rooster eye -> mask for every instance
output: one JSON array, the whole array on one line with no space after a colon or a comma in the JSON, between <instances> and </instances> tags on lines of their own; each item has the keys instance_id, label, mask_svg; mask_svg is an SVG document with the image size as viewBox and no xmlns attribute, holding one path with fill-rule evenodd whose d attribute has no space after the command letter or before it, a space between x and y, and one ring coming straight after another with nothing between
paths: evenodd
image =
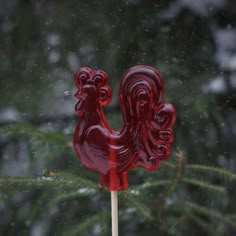
<instances>
[{"instance_id":1,"label":"rooster eye","mask_svg":"<svg viewBox=\"0 0 236 236\"><path fill-rule=\"evenodd\" d=\"M96 87L101 87L107 84L108 77L106 73L102 71L97 71L93 79L94 83Z\"/></svg>"},{"instance_id":2,"label":"rooster eye","mask_svg":"<svg viewBox=\"0 0 236 236\"><path fill-rule=\"evenodd\" d=\"M96 75L94 78L94 82L96 87L102 87L103 85L103 79L100 75Z\"/></svg>"}]
</instances>

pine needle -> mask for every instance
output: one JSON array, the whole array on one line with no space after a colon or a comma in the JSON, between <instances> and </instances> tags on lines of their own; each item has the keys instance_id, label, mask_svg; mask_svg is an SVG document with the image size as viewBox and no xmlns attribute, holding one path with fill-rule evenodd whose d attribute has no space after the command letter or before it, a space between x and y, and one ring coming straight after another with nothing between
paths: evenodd
<instances>
[{"instance_id":1,"label":"pine needle","mask_svg":"<svg viewBox=\"0 0 236 236\"><path fill-rule=\"evenodd\" d=\"M92 216L87 217L87 218L82 221L78 221L78 224L74 226L74 227L70 225L70 228L64 232L63 236L73 236L84 235L85 231L90 229L92 227L97 223L104 224L104 223L110 214L111 213L106 212L102 212L102 213L95 214Z\"/></svg>"},{"instance_id":2,"label":"pine needle","mask_svg":"<svg viewBox=\"0 0 236 236\"><path fill-rule=\"evenodd\" d=\"M161 165L164 166L165 166L169 168L173 169L177 168L177 166L169 161L170 162L166 161L168 162L161 162Z\"/></svg>"},{"instance_id":3,"label":"pine needle","mask_svg":"<svg viewBox=\"0 0 236 236\"><path fill-rule=\"evenodd\" d=\"M131 192L133 188L134 191L137 191L149 188L155 187L164 186L168 185L172 183L172 180L160 180L158 181L149 181L140 185L136 185L135 187L131 188Z\"/></svg>"},{"instance_id":4,"label":"pine needle","mask_svg":"<svg viewBox=\"0 0 236 236\"><path fill-rule=\"evenodd\" d=\"M121 193L120 195L123 199L126 204L128 203L130 208L130 204L137 209L137 210L141 215L150 220L153 218L152 215L150 208L143 203L138 196L134 197L131 195L132 193L132 190L131 193L131 194L126 193ZM139 195L138 192L135 192L134 195Z\"/></svg>"},{"instance_id":5,"label":"pine needle","mask_svg":"<svg viewBox=\"0 0 236 236\"><path fill-rule=\"evenodd\" d=\"M96 184L92 181L85 178L83 178L77 175L73 174L69 172L57 171L59 172L45 171L44 170L44 175L45 177L49 177L61 180L62 181L68 181L74 183L80 183L80 185L98 189L99 188L98 184Z\"/></svg>"},{"instance_id":6,"label":"pine needle","mask_svg":"<svg viewBox=\"0 0 236 236\"><path fill-rule=\"evenodd\" d=\"M232 173L232 172L221 168L209 166L200 165L192 164L188 164L190 165L185 165L185 168L194 170L201 171L209 173L213 173L221 177L222 177L232 180L236 180L236 174Z\"/></svg>"},{"instance_id":7,"label":"pine needle","mask_svg":"<svg viewBox=\"0 0 236 236\"><path fill-rule=\"evenodd\" d=\"M200 187L201 188L206 189L210 191L214 191L222 194L227 194L226 189L224 187L216 185L211 184L206 182L200 181L196 179L186 178L181 178L181 181L185 183Z\"/></svg>"},{"instance_id":8,"label":"pine needle","mask_svg":"<svg viewBox=\"0 0 236 236\"><path fill-rule=\"evenodd\" d=\"M13 186L15 187L34 188L38 187L42 188L49 187L56 187L54 188L61 187L67 189L73 189L83 187L87 187L94 188L98 189L98 186L93 183L93 182L83 178L77 177L73 179L68 177L66 177L60 174L55 174L54 172L54 176L33 178L27 177L1 177L0 180L0 187L9 187Z\"/></svg>"},{"instance_id":9,"label":"pine needle","mask_svg":"<svg viewBox=\"0 0 236 236\"><path fill-rule=\"evenodd\" d=\"M14 135L14 137L17 137L18 136L22 138L22 136L32 138L36 140L48 142L53 142L57 144L67 144L68 140L69 140L68 137L65 136L65 134L56 132L43 132L31 125L27 123L18 123L16 124L8 125L8 126L0 128L0 132L9 136Z\"/></svg>"},{"instance_id":10,"label":"pine needle","mask_svg":"<svg viewBox=\"0 0 236 236\"><path fill-rule=\"evenodd\" d=\"M96 190L95 189L86 187L87 188L81 188L76 191L68 192L70 193L61 194L56 197L52 200L52 204L54 204L62 201L66 201L82 197L87 196L93 196L96 192Z\"/></svg>"},{"instance_id":11,"label":"pine needle","mask_svg":"<svg viewBox=\"0 0 236 236\"><path fill-rule=\"evenodd\" d=\"M186 201L181 204L182 206L193 209L196 212L203 215L220 220L220 222L223 222L228 224L235 228L236 228L236 221L231 218L230 216L224 215L218 211L211 208L205 207L192 202L188 202Z\"/></svg>"},{"instance_id":12,"label":"pine needle","mask_svg":"<svg viewBox=\"0 0 236 236\"><path fill-rule=\"evenodd\" d=\"M190 220L191 219L194 222L200 227L207 233L210 235L214 235L214 233L215 233L211 227L211 225L207 222L202 219L202 218L197 216L193 214L192 214L188 216Z\"/></svg>"}]
</instances>

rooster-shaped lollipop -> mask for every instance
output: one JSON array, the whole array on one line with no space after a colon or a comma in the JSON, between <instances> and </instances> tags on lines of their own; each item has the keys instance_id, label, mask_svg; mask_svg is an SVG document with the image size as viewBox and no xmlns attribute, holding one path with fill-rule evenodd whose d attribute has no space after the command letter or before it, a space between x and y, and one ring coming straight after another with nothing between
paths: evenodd
<instances>
[{"instance_id":1,"label":"rooster-shaped lollipop","mask_svg":"<svg viewBox=\"0 0 236 236\"><path fill-rule=\"evenodd\" d=\"M102 70L94 71L86 67L79 69L74 78L76 86L78 90L75 95L78 100L75 109L80 118L74 134L74 147L77 154L82 163L88 168L96 171L101 174L101 178L100 182L101 186L107 188L112 191L124 190L128 188L128 171L136 167L141 167L150 170L154 170L158 168L160 161L166 160L170 154L170 145L173 141L173 134L172 127L175 121L176 114L175 109L172 105L163 103L164 88L163 87L163 81L158 71L151 67L139 65L128 69L124 74L120 83L119 95L119 99L123 120L123 128L119 131L114 131L109 125L103 112L102 107L108 104L112 98L112 91L108 84L108 75Z\"/></svg>"}]
</instances>

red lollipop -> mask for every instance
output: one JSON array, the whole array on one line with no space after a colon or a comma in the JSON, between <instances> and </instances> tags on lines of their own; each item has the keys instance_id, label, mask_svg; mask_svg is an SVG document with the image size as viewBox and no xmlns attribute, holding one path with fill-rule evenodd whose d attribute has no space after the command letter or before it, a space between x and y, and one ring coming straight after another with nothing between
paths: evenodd
<instances>
[{"instance_id":1,"label":"red lollipop","mask_svg":"<svg viewBox=\"0 0 236 236\"><path fill-rule=\"evenodd\" d=\"M128 171L136 167L141 167L150 170L156 170L160 162L168 158L171 150L170 145L173 141L173 134L172 127L175 121L175 110L172 105L163 103L163 93L164 95L163 81L158 71L151 67L147 66L135 66L125 72L120 83L119 96L120 105L123 119L123 128L119 131L114 131L109 125L104 115L102 108L110 102L112 97L112 91L108 84L108 77L106 73L102 71L93 71L89 68L83 68L79 69L75 76L75 84L78 90L75 95L78 100L75 109L80 118L74 134L74 147L77 154L82 163L88 168L96 171L101 174L101 179L100 183L102 187L107 188L112 191L125 190L128 188L128 179L127 175Z\"/></svg>"},{"instance_id":2,"label":"red lollipop","mask_svg":"<svg viewBox=\"0 0 236 236\"><path fill-rule=\"evenodd\" d=\"M171 150L170 144L173 142L174 136L172 129L176 116L175 108L170 104L164 104L163 101L164 92L163 81L158 71L152 67L140 65L131 68L126 71L122 77L120 84L119 95L119 99L123 120L123 126L120 131L116 131L111 128L106 120L102 107L108 104L112 98L112 91L108 84L108 75L102 70L94 71L86 67L80 68L74 77L76 86L78 90L75 96L78 100L75 109L80 118L75 131L73 140L76 153L83 164L88 168L98 172L101 174L100 184L111 191L128 190L128 171L137 167L141 167L150 170L156 170L159 166L160 162L165 160L169 157Z\"/></svg>"}]
</instances>

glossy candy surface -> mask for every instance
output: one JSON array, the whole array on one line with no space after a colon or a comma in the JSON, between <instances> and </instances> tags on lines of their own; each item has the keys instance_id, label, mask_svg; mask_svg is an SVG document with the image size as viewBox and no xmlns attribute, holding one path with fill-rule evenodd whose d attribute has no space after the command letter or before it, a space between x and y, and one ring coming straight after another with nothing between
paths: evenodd
<instances>
[{"instance_id":1,"label":"glossy candy surface","mask_svg":"<svg viewBox=\"0 0 236 236\"><path fill-rule=\"evenodd\" d=\"M174 136L172 129L176 116L175 108L170 104L163 104L163 98L164 94L163 81L158 71L151 67L139 65L131 68L126 71L122 77L119 90L119 99L123 120L123 125L121 131L116 131L111 128L106 120L102 107L108 104L112 98L112 91L108 84L108 75L102 70L94 71L86 67L79 69L74 78L76 86L78 90L75 96L78 100L75 109L80 118L75 131L73 140L76 153L83 164L88 168L96 171L101 174L100 185L112 191L126 190L128 187L128 171L134 168L139 167L149 170L155 170L159 167L159 163L165 160L169 157L171 150L170 144L173 142Z\"/></svg>"}]
</instances>

